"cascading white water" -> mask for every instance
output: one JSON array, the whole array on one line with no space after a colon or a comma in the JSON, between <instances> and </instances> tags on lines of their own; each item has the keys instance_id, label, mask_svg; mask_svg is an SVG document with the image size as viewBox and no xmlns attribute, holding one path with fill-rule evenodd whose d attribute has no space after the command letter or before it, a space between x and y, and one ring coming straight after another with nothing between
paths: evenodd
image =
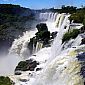
<instances>
[{"instance_id":1,"label":"cascading white water","mask_svg":"<svg viewBox=\"0 0 85 85\"><path fill-rule=\"evenodd\" d=\"M12 76L11 80L12 78L16 84L14 85L21 85L19 84L26 85L84 85L83 77L80 75L81 65L80 63L76 57L77 55L83 51L85 51L85 47L84 45L80 46L79 46L81 43L82 35L78 35L76 39L72 39L65 44L62 44L62 38L64 34L64 33L68 31L70 27L69 28L70 23L68 19L69 16L71 16L66 14L50 13L41 13L39 18L45 21L41 21L47 23L48 28L51 32L54 31L58 31L58 33L55 39L54 40L53 45L52 43L51 47L45 48L42 49L35 54L36 56L37 57L31 56L30 58L36 59L35 60L40 62L40 65L35 68L39 67L43 69L42 70L38 72L34 71L32 74L33 76L31 77L26 74L26 73L20 77L17 78L14 76L16 80L17 80L23 76L28 76L26 80L30 80L26 82L22 82L20 81L16 82ZM29 39L28 38L29 31L28 34L26 34L22 37L19 38L17 43L19 42L19 44L14 43L16 42L13 43L11 51L16 48L19 49L19 53L22 54L21 51L22 47L23 47L24 48L22 49L26 48L25 52L23 49L23 53L24 54L26 54L27 48L27 44ZM37 44L37 49L42 47L42 45L39 46L38 42ZM23 46L23 44L25 41L25 45L24 47ZM21 45L21 47L18 48L18 45ZM76 48L71 48L74 47ZM64 50L63 48L64 46ZM22 55L20 55L22 56L24 55Z\"/></svg>"},{"instance_id":2,"label":"cascading white water","mask_svg":"<svg viewBox=\"0 0 85 85\"><path fill-rule=\"evenodd\" d=\"M46 12L48 13L40 13L39 18L42 22L42 20L45 21L53 21L51 22L55 21L58 13L54 13L50 12L51 13Z\"/></svg>"},{"instance_id":3,"label":"cascading white water","mask_svg":"<svg viewBox=\"0 0 85 85\"><path fill-rule=\"evenodd\" d=\"M35 85L33 84L38 85L83 85L83 81L81 76L78 74L80 71L80 67L81 67L79 63L75 57L72 57L76 55L73 55L73 56L69 54L70 55L63 54L65 55L58 56L45 67L40 74L40 75L37 76L35 81L34 81L32 85ZM35 82L36 80L36 84Z\"/></svg>"},{"instance_id":4,"label":"cascading white water","mask_svg":"<svg viewBox=\"0 0 85 85\"><path fill-rule=\"evenodd\" d=\"M9 54L14 53L18 54L19 55L23 58L28 58L30 54L29 48L27 47L31 37L32 39L34 37L36 32L38 31L36 29L28 32L27 30L24 34L23 32L23 36L22 36L17 39L15 39L9 51Z\"/></svg>"},{"instance_id":5,"label":"cascading white water","mask_svg":"<svg viewBox=\"0 0 85 85\"><path fill-rule=\"evenodd\" d=\"M17 39L15 39L10 49L10 52L8 53L15 53L24 58L28 58L28 55L30 55L30 52L28 47L27 47L31 37L32 39L34 37L36 32L38 31L36 30L32 30L34 31L28 31L30 32L26 31L27 32L23 33L23 36L21 36ZM59 26L57 29L56 25L54 25L57 19L58 20L59 18L59 25L61 25L63 23L64 19L64 14L50 13L41 13L39 19L41 19L48 20L43 23L46 23L48 27L49 32L50 31L51 32L58 29L59 31ZM36 49L35 47L36 52L40 50L39 49L43 48L42 47L42 43L38 43L37 41ZM53 24L48 24L50 23L47 21L52 20L50 21L52 22L49 22ZM54 20L55 18L55 22Z\"/></svg>"},{"instance_id":6,"label":"cascading white water","mask_svg":"<svg viewBox=\"0 0 85 85\"><path fill-rule=\"evenodd\" d=\"M39 42L37 42L36 48L36 52L38 52L41 48L42 50L43 44L44 43Z\"/></svg>"},{"instance_id":7,"label":"cascading white water","mask_svg":"<svg viewBox=\"0 0 85 85\"><path fill-rule=\"evenodd\" d=\"M69 28L69 22L67 25L68 20L68 16L67 14L60 29L55 40L54 41L52 48L51 55L52 53L51 57L49 54L50 57L47 63L41 72L40 75L38 75L35 79L35 81L30 85L35 85L33 84L38 85L84 85L84 81L83 80L81 75L80 77L80 72L81 66L79 62L76 57L77 56L79 52L78 51L74 51L78 49L79 48L74 49L76 48L69 48L65 50L61 51L62 47L61 43L63 35ZM81 41L81 37L79 35L73 42L72 46L76 46L80 45ZM64 27L66 24L67 28L65 30ZM50 59L50 63L49 61Z\"/></svg>"},{"instance_id":8,"label":"cascading white water","mask_svg":"<svg viewBox=\"0 0 85 85\"><path fill-rule=\"evenodd\" d=\"M52 51L53 51L51 55L52 56L54 56L52 58L57 56L59 53L60 55L60 53L62 49L62 41L63 35L69 28L69 23L68 19L69 15L65 15L67 16L63 15L62 16L65 16L63 23L61 26L61 28L59 25L60 28L58 28L59 30L57 35L53 43L52 47ZM67 28L65 30L64 27L67 26ZM62 17L61 18L60 20L62 20ZM61 24L61 21L60 22Z\"/></svg>"}]
</instances>

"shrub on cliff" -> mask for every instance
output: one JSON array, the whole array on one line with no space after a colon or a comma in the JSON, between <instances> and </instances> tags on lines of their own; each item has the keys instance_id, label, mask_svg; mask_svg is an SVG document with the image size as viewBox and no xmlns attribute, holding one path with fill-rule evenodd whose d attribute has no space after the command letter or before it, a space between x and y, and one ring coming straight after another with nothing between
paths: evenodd
<instances>
[{"instance_id":1,"label":"shrub on cliff","mask_svg":"<svg viewBox=\"0 0 85 85\"><path fill-rule=\"evenodd\" d=\"M85 27L85 15L83 21L84 29Z\"/></svg>"},{"instance_id":2,"label":"shrub on cliff","mask_svg":"<svg viewBox=\"0 0 85 85\"><path fill-rule=\"evenodd\" d=\"M62 40L62 43L71 39L73 39L77 37L80 32L79 29L73 29L73 30L65 33Z\"/></svg>"},{"instance_id":3,"label":"shrub on cliff","mask_svg":"<svg viewBox=\"0 0 85 85\"><path fill-rule=\"evenodd\" d=\"M0 76L0 85L13 85L13 83L10 79L9 77Z\"/></svg>"},{"instance_id":4,"label":"shrub on cliff","mask_svg":"<svg viewBox=\"0 0 85 85\"><path fill-rule=\"evenodd\" d=\"M74 23L82 23L84 18L83 14L81 13L76 13L72 14L69 18L71 22L73 20Z\"/></svg>"}]
</instances>

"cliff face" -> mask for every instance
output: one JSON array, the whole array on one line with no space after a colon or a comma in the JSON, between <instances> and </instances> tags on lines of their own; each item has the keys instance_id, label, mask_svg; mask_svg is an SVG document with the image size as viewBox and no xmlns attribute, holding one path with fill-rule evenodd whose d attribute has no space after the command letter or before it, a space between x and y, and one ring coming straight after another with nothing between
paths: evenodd
<instances>
[{"instance_id":1,"label":"cliff face","mask_svg":"<svg viewBox=\"0 0 85 85\"><path fill-rule=\"evenodd\" d=\"M11 45L12 41L20 35L22 35L23 32L30 29L30 26L27 25L26 27L26 23L34 20L34 15L32 11L30 10L32 9L20 7L19 5L5 4L0 4L0 43L1 41L0 46L1 48L6 44L7 47L7 44L6 43L9 42L8 44ZM6 42L4 45L3 46L3 42Z\"/></svg>"}]
</instances>

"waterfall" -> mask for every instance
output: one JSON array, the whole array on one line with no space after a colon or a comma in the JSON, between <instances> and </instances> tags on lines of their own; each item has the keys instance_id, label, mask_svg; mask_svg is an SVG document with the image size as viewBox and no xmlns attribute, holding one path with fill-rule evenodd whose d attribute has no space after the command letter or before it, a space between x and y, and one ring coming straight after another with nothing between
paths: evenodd
<instances>
[{"instance_id":1,"label":"waterfall","mask_svg":"<svg viewBox=\"0 0 85 85\"><path fill-rule=\"evenodd\" d=\"M36 50L34 51L38 52L41 48L42 50L43 44L42 42L37 42L36 46Z\"/></svg>"},{"instance_id":2,"label":"waterfall","mask_svg":"<svg viewBox=\"0 0 85 85\"><path fill-rule=\"evenodd\" d=\"M74 39L72 44L71 47L66 49L67 50L62 50L62 46L63 46L62 42L62 38L64 33L69 30L69 26L70 22L68 20L69 15L66 15L64 19L64 21L63 21L61 26L58 27L60 27L57 35L54 41L52 46L51 47L51 53L48 55L46 56L50 56L50 57L47 62L43 68L43 69L35 78L34 83L33 81L31 85L35 85L33 84L38 85L84 85L84 81L82 76L80 75L81 65L77 58L75 57L80 53L78 50L82 51L81 48L75 47L77 48L70 48L73 46L79 46L81 42L81 35L80 35L75 39ZM67 26L66 30L65 28L64 30L64 26ZM61 23L61 21L58 22ZM42 56L42 55L43 54L39 55ZM50 63L49 61L50 59Z\"/></svg>"},{"instance_id":3,"label":"waterfall","mask_svg":"<svg viewBox=\"0 0 85 85\"><path fill-rule=\"evenodd\" d=\"M28 47L28 43L30 42L30 38L33 38L34 37L36 32L37 32L36 28L35 30L29 31L30 32L27 31L23 33L23 36L21 36L17 39L15 39L9 51L9 54L14 53L15 53L24 58L28 58L30 54L30 51Z\"/></svg>"},{"instance_id":4,"label":"waterfall","mask_svg":"<svg viewBox=\"0 0 85 85\"><path fill-rule=\"evenodd\" d=\"M64 19L63 23L59 29L58 33L53 43L52 47L52 51L53 51L51 55L52 56L54 56L51 58L58 56L56 55L60 54L60 53L62 49L62 39L63 35L69 28L69 23L68 19L69 15L66 15ZM64 27L67 26L67 28L65 30ZM61 18L61 20L62 20L62 19ZM60 22L61 22L61 21L60 20Z\"/></svg>"},{"instance_id":5,"label":"waterfall","mask_svg":"<svg viewBox=\"0 0 85 85\"><path fill-rule=\"evenodd\" d=\"M45 21L50 21L54 22L56 19L58 13L51 13L53 12L49 13L48 12L44 13L40 13L39 15L39 19Z\"/></svg>"},{"instance_id":6,"label":"waterfall","mask_svg":"<svg viewBox=\"0 0 85 85\"><path fill-rule=\"evenodd\" d=\"M36 83L31 84L34 85L34 84L37 85L83 85L82 75L81 77L80 74L79 74L81 66L76 58L75 59L76 54L72 48L73 51L68 52L68 54L65 54L58 56L52 61L48 64L46 66L42 71L39 76L38 75L36 79L34 82L36 81Z\"/></svg>"},{"instance_id":7,"label":"waterfall","mask_svg":"<svg viewBox=\"0 0 85 85\"><path fill-rule=\"evenodd\" d=\"M35 30L29 31L24 32L23 35L24 36L21 36L17 39L15 39L9 51L11 51L8 53L15 53L24 58L25 58L29 57L27 56L30 55L30 51L28 47L27 48L29 41L30 43L30 38L33 38L34 37L36 32L37 32L36 28ZM59 21L59 25L63 25L61 24L67 20L64 19L65 15L65 14L51 13L41 13L40 15L40 19L44 19L43 18L49 20L44 23L46 23L47 24L49 32L50 31L51 32L55 30L60 29L58 28L60 27L56 28L56 23L55 23L57 19ZM42 43L38 42L37 41L36 47L35 49L33 45L33 53L34 53L40 50L42 47L43 46ZM49 24L49 22L47 22L50 20L48 19L53 20L55 19L54 23L52 24L54 25ZM60 19L58 16L60 16L61 15Z\"/></svg>"},{"instance_id":8,"label":"waterfall","mask_svg":"<svg viewBox=\"0 0 85 85\"><path fill-rule=\"evenodd\" d=\"M31 72L32 76L28 76L29 74L30 73L23 72L23 74L17 78L13 77L10 79L14 80L15 84L16 85L21 85L19 84L26 85L84 85L84 81L83 77L80 72L81 70L82 65L81 63L76 56L77 56L83 52L85 52L85 45L81 45L81 41L84 36L81 36L84 34L80 34L74 39L70 39L69 41L62 44L62 41L63 35L71 29L70 27L70 23L69 19L68 19L70 15L68 14L49 13L45 12L47 13L41 13L39 14L39 18L41 21L46 23L50 32L56 31L58 32L57 35L54 40L50 47L41 48L43 47L42 42L37 42L36 47L37 48L33 48L38 52L35 53L36 57L34 55L29 58L30 59L32 58L40 63L41 64L37 66L33 72ZM30 32L26 32L25 34L18 39L16 39L13 43L12 48L11 46L10 52L12 52L19 53L21 57L22 56L29 55L29 48L28 50L27 45L28 43L30 38L32 38L28 36L32 34L34 37L36 31L33 32L32 30L31 34ZM27 80L29 81L25 82L19 81L18 79L22 78L22 76L26 77L27 75ZM42 70L38 71L36 71L36 68L42 68ZM76 28L80 29L81 27L77 26L79 27L76 26Z\"/></svg>"},{"instance_id":9,"label":"waterfall","mask_svg":"<svg viewBox=\"0 0 85 85\"><path fill-rule=\"evenodd\" d=\"M60 14L56 13L40 13L39 18L41 21L42 22L46 23L48 27L48 29L50 32L59 31L59 27L60 29L62 25L66 14L64 13Z\"/></svg>"}]
</instances>

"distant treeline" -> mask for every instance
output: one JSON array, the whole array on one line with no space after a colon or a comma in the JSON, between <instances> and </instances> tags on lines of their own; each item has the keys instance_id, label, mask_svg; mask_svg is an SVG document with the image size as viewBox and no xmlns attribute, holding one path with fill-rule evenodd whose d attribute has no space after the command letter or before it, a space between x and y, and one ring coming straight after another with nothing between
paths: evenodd
<instances>
[{"instance_id":1,"label":"distant treeline","mask_svg":"<svg viewBox=\"0 0 85 85\"><path fill-rule=\"evenodd\" d=\"M49 10L53 12L66 13L70 13L71 14L76 12L77 11L77 7L71 6L67 6L63 5L60 9L50 8Z\"/></svg>"},{"instance_id":2,"label":"distant treeline","mask_svg":"<svg viewBox=\"0 0 85 85\"><path fill-rule=\"evenodd\" d=\"M29 10L31 9L22 7L19 5L7 4L0 4L0 13L6 14L10 14L14 15L15 14L20 15L20 13L22 13L28 10L31 11Z\"/></svg>"},{"instance_id":3,"label":"distant treeline","mask_svg":"<svg viewBox=\"0 0 85 85\"><path fill-rule=\"evenodd\" d=\"M72 14L76 12L84 9L85 11L85 7L84 6L80 8L78 8L73 6L69 6L61 5L63 6L59 9L53 8L47 9L50 10L52 12L54 12L64 13L68 13Z\"/></svg>"},{"instance_id":4,"label":"distant treeline","mask_svg":"<svg viewBox=\"0 0 85 85\"><path fill-rule=\"evenodd\" d=\"M10 22L14 21L12 22L22 20L21 18L26 17L24 16L31 18L32 18L32 14L31 9L27 8L24 8L19 5L7 4L0 4L0 24L3 24L4 22L7 23L5 22ZM27 19L28 19L28 18L27 17Z\"/></svg>"}]
</instances>

